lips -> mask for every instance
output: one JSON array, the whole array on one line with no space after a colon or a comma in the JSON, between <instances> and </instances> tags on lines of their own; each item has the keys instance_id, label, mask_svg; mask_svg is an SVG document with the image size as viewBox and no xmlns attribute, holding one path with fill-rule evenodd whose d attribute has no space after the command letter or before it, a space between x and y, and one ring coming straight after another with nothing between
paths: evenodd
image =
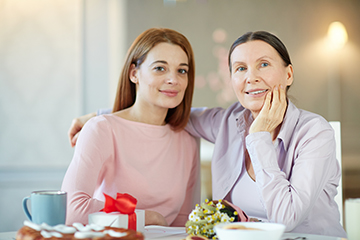
<instances>
[{"instance_id":1,"label":"lips","mask_svg":"<svg viewBox=\"0 0 360 240\"><path fill-rule=\"evenodd\" d=\"M254 95L259 95L267 92L269 90L267 89L255 89L253 90L245 91L246 94L252 95L256 96Z\"/></svg>"},{"instance_id":2,"label":"lips","mask_svg":"<svg viewBox=\"0 0 360 240\"><path fill-rule=\"evenodd\" d=\"M169 97L176 97L178 93L178 91L176 90L160 90L161 93Z\"/></svg>"}]
</instances>

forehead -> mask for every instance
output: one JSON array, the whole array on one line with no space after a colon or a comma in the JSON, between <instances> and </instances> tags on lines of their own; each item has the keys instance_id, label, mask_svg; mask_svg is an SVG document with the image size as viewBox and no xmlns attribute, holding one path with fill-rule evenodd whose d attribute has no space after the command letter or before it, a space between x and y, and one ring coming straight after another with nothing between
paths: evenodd
<instances>
[{"instance_id":1,"label":"forehead","mask_svg":"<svg viewBox=\"0 0 360 240\"><path fill-rule=\"evenodd\" d=\"M255 41L250 41L239 45L234 49L231 55L231 58L232 62L237 61L253 61L257 60L262 57L267 57L271 58L275 60L281 60L281 58L277 51L269 44L263 41L259 40L253 40Z\"/></svg>"},{"instance_id":2,"label":"forehead","mask_svg":"<svg viewBox=\"0 0 360 240\"><path fill-rule=\"evenodd\" d=\"M148 53L145 61L153 61L162 60L173 63L179 62L177 63L188 63L188 58L184 50L178 45L170 43L166 43L165 42L155 45Z\"/></svg>"}]
</instances>

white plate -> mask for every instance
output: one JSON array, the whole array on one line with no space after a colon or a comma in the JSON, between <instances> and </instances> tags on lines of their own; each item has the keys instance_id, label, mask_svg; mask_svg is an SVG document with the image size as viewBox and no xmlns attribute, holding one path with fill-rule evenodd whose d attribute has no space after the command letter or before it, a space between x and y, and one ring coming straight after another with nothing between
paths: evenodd
<instances>
[{"instance_id":1,"label":"white plate","mask_svg":"<svg viewBox=\"0 0 360 240\"><path fill-rule=\"evenodd\" d=\"M274 223L252 222L237 222L235 223L229 223L219 224L214 227L215 231L217 235L220 240L240 240L238 239L245 240L279 240L284 232L285 230L285 225L281 224ZM253 228L259 230L233 229L227 229L223 227L229 225L239 225L243 226L247 228Z\"/></svg>"}]
</instances>

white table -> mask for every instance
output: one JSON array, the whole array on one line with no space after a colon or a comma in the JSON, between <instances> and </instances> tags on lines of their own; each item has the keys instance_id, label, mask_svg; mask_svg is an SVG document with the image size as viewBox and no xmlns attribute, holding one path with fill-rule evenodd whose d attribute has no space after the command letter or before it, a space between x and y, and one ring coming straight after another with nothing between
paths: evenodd
<instances>
[{"instance_id":1,"label":"white table","mask_svg":"<svg viewBox=\"0 0 360 240\"><path fill-rule=\"evenodd\" d=\"M151 228L147 228L144 234L146 240L180 240L184 239L187 235L185 232L184 228L177 228L149 227ZM290 239L288 240L293 239L297 237L306 237L306 240L347 240L344 238L333 237L327 236L307 234L289 233L284 233L281 239L281 240ZM0 240L14 240L16 235L16 232L4 232L0 233Z\"/></svg>"},{"instance_id":2,"label":"white table","mask_svg":"<svg viewBox=\"0 0 360 240\"><path fill-rule=\"evenodd\" d=\"M185 239L187 235L184 227L171 227L151 226L147 226L144 233L145 237L146 240L180 240ZM316 235L308 234L288 233L284 233L281 239L281 240L292 239L299 237L306 237L306 240L346 240L345 238L341 238L328 236ZM299 240L301 239L296 239Z\"/></svg>"}]
</instances>

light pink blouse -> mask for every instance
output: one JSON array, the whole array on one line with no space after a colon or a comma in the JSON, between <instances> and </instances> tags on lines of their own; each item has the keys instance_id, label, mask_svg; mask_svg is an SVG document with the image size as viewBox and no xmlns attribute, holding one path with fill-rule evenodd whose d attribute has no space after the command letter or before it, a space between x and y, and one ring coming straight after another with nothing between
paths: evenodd
<instances>
[{"instance_id":1,"label":"light pink blouse","mask_svg":"<svg viewBox=\"0 0 360 240\"><path fill-rule=\"evenodd\" d=\"M246 213L250 213L253 217L262 218L266 215L266 221L284 223L288 232L317 234L341 237L346 237L346 233L340 224L340 216L337 204L334 199L341 175L341 171L336 157L334 131L328 122L321 116L298 108L290 101L279 133L274 144L269 132L260 132L248 134L248 130L253 120L250 111L242 107L240 103L235 103L227 109L216 108L210 109L192 109L191 117L186 129L194 136L203 138L215 144L212 162L212 173L213 199L219 199L226 198L239 207ZM246 173L245 162L245 153L246 149L251 159L256 177L256 182L244 183L247 178L240 178ZM251 196L245 196L250 192ZM245 205L243 200L248 201Z\"/></svg>"},{"instance_id":2,"label":"light pink blouse","mask_svg":"<svg viewBox=\"0 0 360 240\"><path fill-rule=\"evenodd\" d=\"M162 214L171 226L184 226L190 212L200 200L200 180L199 141L190 135L186 131L174 132L169 125L157 126L131 121L109 114L96 117L88 121L83 128L77 142L73 158L64 178L61 190L68 192L67 225L75 222L88 223L88 214L101 210L104 206L104 199L103 192L115 198L117 193L128 193L138 199L137 208L156 211Z\"/></svg>"}]
</instances>

